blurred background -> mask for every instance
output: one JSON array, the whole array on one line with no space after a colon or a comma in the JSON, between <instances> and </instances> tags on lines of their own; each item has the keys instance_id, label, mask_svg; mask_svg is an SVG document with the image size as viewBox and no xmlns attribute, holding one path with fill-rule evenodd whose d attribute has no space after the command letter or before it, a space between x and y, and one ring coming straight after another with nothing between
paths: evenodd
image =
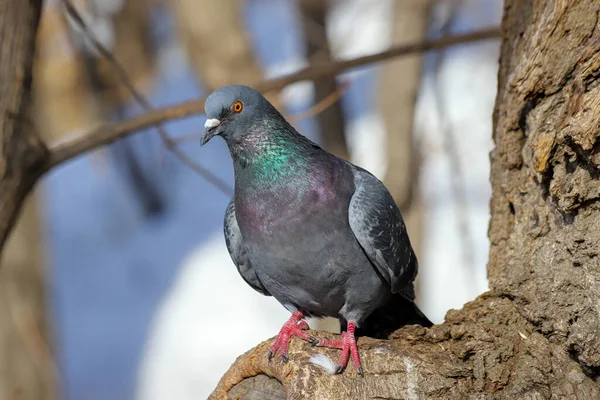
<instances>
[{"instance_id":1,"label":"blurred background","mask_svg":"<svg viewBox=\"0 0 600 400\"><path fill-rule=\"evenodd\" d=\"M5 251L0 277L0 358L0 386L19 393L19 384L40 394L52 387L61 399L186 400L206 398L236 356L277 333L289 314L275 300L255 293L239 276L226 251L222 231L223 214L230 197L166 149L155 130L148 130L63 164L48 174L28 201ZM49 144L88 132L102 123L119 121L145 112L91 38L95 37L118 61L139 93L156 108L203 97L216 88L234 83L251 85L314 65L376 53L394 46L500 25L503 1L499 0L70 0L87 27L83 30L75 15L67 13L62 0L47 1L42 15L34 75L35 121ZM486 291L487 231L489 212L489 159L500 40L495 38L402 57L341 73L336 77L292 84L268 97L300 131L330 151L370 170L386 183L403 212L420 262L417 303L435 323L443 321L445 313ZM191 159L233 188L232 164L224 141L214 141L200 150L199 139L205 118L201 115L164 124L164 128ZM311 326L336 331L336 323L320 321ZM327 107L322 111L311 109L316 103ZM242 324L243 336L232 329Z\"/></svg>"}]
</instances>

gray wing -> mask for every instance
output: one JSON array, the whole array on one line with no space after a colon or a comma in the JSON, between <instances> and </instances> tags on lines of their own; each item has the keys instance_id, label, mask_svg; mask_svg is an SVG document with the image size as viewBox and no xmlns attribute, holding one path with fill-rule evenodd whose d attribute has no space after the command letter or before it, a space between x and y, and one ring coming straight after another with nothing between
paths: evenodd
<instances>
[{"instance_id":1,"label":"gray wing","mask_svg":"<svg viewBox=\"0 0 600 400\"><path fill-rule=\"evenodd\" d=\"M349 220L350 226L357 240L379 273L390 285L393 293L399 293L409 300L414 301L414 291L412 283L416 277L418 266L417 260L412 248L401 213L384 184L366 170L352 165L355 186L355 190L349 205Z\"/></svg>"},{"instance_id":2,"label":"gray wing","mask_svg":"<svg viewBox=\"0 0 600 400\"><path fill-rule=\"evenodd\" d=\"M238 271L247 284L251 286L255 290L264 295L271 296L261 283L248 257L247 252L237 221L235 213L235 204L232 198L227 208L224 221L224 232L227 249Z\"/></svg>"}]
</instances>

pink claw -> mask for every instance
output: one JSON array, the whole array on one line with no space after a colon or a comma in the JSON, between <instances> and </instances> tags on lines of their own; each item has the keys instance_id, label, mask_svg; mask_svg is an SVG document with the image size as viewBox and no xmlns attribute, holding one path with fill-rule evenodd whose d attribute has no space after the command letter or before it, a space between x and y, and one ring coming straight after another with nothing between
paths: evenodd
<instances>
[{"instance_id":1,"label":"pink claw","mask_svg":"<svg viewBox=\"0 0 600 400\"><path fill-rule=\"evenodd\" d=\"M342 351L339 364L336 373L341 373L347 365L349 358L351 357L358 374L364 377L364 373L361 364L354 332L356 327L355 323L350 321L346 331L342 333L341 340L319 340L318 346L328 347L332 348L341 349Z\"/></svg>"},{"instance_id":2,"label":"pink claw","mask_svg":"<svg viewBox=\"0 0 600 400\"><path fill-rule=\"evenodd\" d=\"M298 328L302 330L308 330L309 328L309 326L307 322L303 320L301 320L298 324Z\"/></svg>"},{"instance_id":3,"label":"pink claw","mask_svg":"<svg viewBox=\"0 0 600 400\"><path fill-rule=\"evenodd\" d=\"M288 362L287 349L288 351L289 342L292 336L296 336L311 343L311 344L316 345L319 341L315 338L302 330L304 329L308 329L308 324L304 321L300 320L306 315L299 311L294 313L293 313L289 320L282 327L274 344L272 345L268 354L268 358L270 361L278 350L284 362Z\"/></svg>"}]
</instances>

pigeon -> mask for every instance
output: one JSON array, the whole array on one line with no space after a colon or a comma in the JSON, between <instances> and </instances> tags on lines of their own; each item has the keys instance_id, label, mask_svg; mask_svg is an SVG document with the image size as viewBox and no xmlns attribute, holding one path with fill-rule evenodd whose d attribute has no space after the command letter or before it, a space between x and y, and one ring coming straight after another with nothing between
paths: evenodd
<instances>
[{"instance_id":1,"label":"pigeon","mask_svg":"<svg viewBox=\"0 0 600 400\"><path fill-rule=\"evenodd\" d=\"M416 324L428 327L433 323L416 307L413 283L417 273L418 263L410 242L401 213L385 185L368 171L329 153L297 131L258 91L246 86L233 85L220 88L210 94L205 103L206 120L201 145L205 145L215 136L221 136L227 144L234 166L235 192L226 209L224 221L224 234L228 251L240 275L250 287L266 296L272 296L292 313L281 329L268 354L269 361L278 350L284 362L288 361L288 345L291 337L296 336L315 345L342 349L336 373L341 373L351 359L358 373L363 376L356 338L360 334L377 336L380 332L391 332L405 325ZM307 333L307 317L333 317L340 320L343 330L340 340L320 340Z\"/></svg>"}]
</instances>

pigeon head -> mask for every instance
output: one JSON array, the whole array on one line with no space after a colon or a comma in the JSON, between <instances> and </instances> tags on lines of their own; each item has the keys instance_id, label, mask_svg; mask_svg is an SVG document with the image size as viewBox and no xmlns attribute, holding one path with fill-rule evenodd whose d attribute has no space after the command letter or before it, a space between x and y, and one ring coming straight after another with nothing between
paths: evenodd
<instances>
[{"instance_id":1,"label":"pigeon head","mask_svg":"<svg viewBox=\"0 0 600 400\"><path fill-rule=\"evenodd\" d=\"M239 141L259 120L257 116L274 113L274 107L257 91L249 87L240 85L233 85L220 88L210 94L205 103L205 111L207 119L204 126L205 130L201 143L203 145L216 136L222 136L227 142L234 141Z\"/></svg>"}]
</instances>

